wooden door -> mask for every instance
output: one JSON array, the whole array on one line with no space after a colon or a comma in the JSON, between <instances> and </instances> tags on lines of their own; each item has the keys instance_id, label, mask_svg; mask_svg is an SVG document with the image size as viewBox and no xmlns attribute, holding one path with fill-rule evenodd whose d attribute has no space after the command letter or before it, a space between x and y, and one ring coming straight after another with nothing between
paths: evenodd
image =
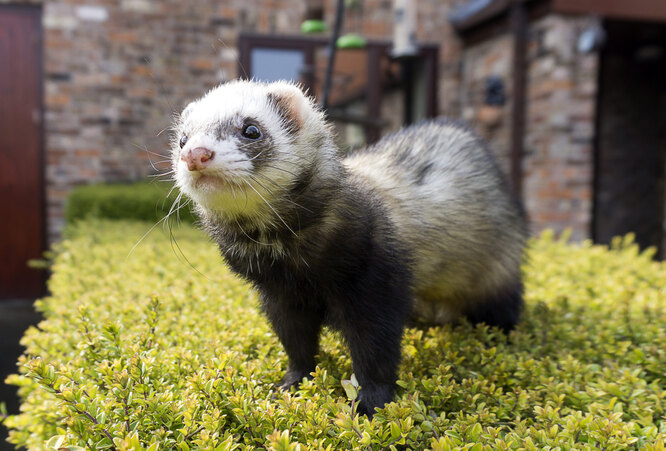
<instances>
[{"instance_id":1,"label":"wooden door","mask_svg":"<svg viewBox=\"0 0 666 451\"><path fill-rule=\"evenodd\" d=\"M41 273L27 266L27 260L41 257L45 246L42 125L41 12L37 7L0 5L0 299L36 297L43 294L43 277Z\"/></svg>"}]
</instances>

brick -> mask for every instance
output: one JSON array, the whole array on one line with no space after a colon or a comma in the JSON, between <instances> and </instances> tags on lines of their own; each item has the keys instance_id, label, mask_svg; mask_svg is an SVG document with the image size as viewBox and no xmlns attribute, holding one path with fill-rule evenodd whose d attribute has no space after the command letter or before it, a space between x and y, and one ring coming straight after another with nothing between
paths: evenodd
<instances>
[{"instance_id":1,"label":"brick","mask_svg":"<svg viewBox=\"0 0 666 451\"><path fill-rule=\"evenodd\" d=\"M86 6L80 6L76 8L76 15L78 19L82 21L97 22L106 22L109 16L107 8L99 6L84 5Z\"/></svg>"},{"instance_id":2,"label":"brick","mask_svg":"<svg viewBox=\"0 0 666 451\"><path fill-rule=\"evenodd\" d=\"M45 103L48 107L53 108L57 108L67 106L71 100L70 96L63 94L48 94L45 98Z\"/></svg>"},{"instance_id":3,"label":"brick","mask_svg":"<svg viewBox=\"0 0 666 451\"><path fill-rule=\"evenodd\" d=\"M129 43L135 43L137 40L137 36L136 32L122 30L124 31L116 31L109 33L109 39L115 42L128 44Z\"/></svg>"}]
</instances>

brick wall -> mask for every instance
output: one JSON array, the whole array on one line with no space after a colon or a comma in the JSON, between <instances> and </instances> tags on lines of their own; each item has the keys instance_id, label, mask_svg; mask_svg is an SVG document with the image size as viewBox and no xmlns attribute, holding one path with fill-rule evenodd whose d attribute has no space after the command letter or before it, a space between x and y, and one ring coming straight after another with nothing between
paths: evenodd
<instances>
[{"instance_id":1,"label":"brick wall","mask_svg":"<svg viewBox=\"0 0 666 451\"><path fill-rule=\"evenodd\" d=\"M512 116L512 96L513 90L512 79L513 39L508 33L496 38L474 46L465 50L462 55L462 80L460 94L463 118L482 136L487 140L492 151L497 155L504 172L508 175L510 170L510 159ZM486 83L491 76L502 82L506 100L503 105L488 104L486 100Z\"/></svg>"},{"instance_id":2,"label":"brick wall","mask_svg":"<svg viewBox=\"0 0 666 451\"><path fill-rule=\"evenodd\" d=\"M236 77L238 33L242 30L298 34L306 0L243 0L182 2L177 0L98 0L90 3L77 0L48 0L29 2L43 4L48 218L50 237L55 239L63 224L63 210L66 196L73 187L84 182L135 180L155 172L149 158L161 169L167 168L161 161L168 148L168 132L159 133L170 125L171 113L219 82ZM575 54L575 41L582 23L579 19L550 16L533 24L530 35L528 106L525 170L525 200L535 229L573 227L575 238L586 237L590 224L592 185L592 145L597 64L596 57ZM418 39L422 42L436 42L440 46L438 102L441 114L454 118L465 117L485 137L508 170L511 121L511 37L505 36L465 50L447 20L450 9L466 0L420 0L418 15ZM347 15L346 31L355 31L371 38L391 38L392 2L388 0L364 0L362 10ZM503 106L489 108L484 104L485 82L488 75L498 75L504 82L508 101ZM335 0L324 0L325 18L332 23Z\"/></svg>"},{"instance_id":3,"label":"brick wall","mask_svg":"<svg viewBox=\"0 0 666 451\"><path fill-rule=\"evenodd\" d=\"M553 228L557 233L571 227L575 239L589 238L592 208L593 166L593 146L595 122L597 55L582 55L576 52L577 39L586 22L580 18L551 15L531 24L529 32L528 49L525 154L523 161L523 195L534 234L546 228ZM496 153L505 172L509 174L510 160L512 115L512 73L513 37L507 33L462 50L460 95L462 116L477 132L488 140L491 149ZM486 100L486 82L490 76L503 81L507 101L502 105L487 105Z\"/></svg>"},{"instance_id":4,"label":"brick wall","mask_svg":"<svg viewBox=\"0 0 666 451\"><path fill-rule=\"evenodd\" d=\"M592 215L593 177L593 155L595 127L598 54L583 55L577 52L576 45L578 37L586 23L583 19L551 15L532 25L528 47L528 65L527 120L523 166L524 176L524 198L534 232L548 227L560 231L571 227L573 239L581 239L589 237Z\"/></svg>"}]
</instances>

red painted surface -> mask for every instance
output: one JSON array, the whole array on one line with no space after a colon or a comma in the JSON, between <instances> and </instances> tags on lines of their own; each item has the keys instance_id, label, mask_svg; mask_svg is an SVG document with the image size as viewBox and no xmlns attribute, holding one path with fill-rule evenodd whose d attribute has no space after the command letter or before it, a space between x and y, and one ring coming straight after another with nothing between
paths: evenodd
<instances>
[{"instance_id":1,"label":"red painted surface","mask_svg":"<svg viewBox=\"0 0 666 451\"><path fill-rule=\"evenodd\" d=\"M27 260L41 257L44 247L44 219L42 137L41 40L40 9L31 7L0 7L0 299L38 296L43 293L43 275L38 271L27 267Z\"/></svg>"}]
</instances>

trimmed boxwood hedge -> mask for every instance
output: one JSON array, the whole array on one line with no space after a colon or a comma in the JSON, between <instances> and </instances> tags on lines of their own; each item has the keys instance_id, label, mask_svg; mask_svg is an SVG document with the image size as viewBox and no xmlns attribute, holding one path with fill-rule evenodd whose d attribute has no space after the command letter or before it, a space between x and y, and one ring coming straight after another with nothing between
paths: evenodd
<instances>
[{"instance_id":1,"label":"trimmed boxwood hedge","mask_svg":"<svg viewBox=\"0 0 666 451\"><path fill-rule=\"evenodd\" d=\"M281 346L257 308L256 294L224 268L214 245L196 230L184 225L176 234L177 246L161 231L154 232L128 256L128 252L151 224L91 220L78 223L57 250L50 282L51 296L36 302L46 320L27 331L22 343L28 348L20 361L20 373L7 381L20 387L23 413L5 419L12 443L34 449L249 449L500 449L632 449L663 450L666 433L666 265L652 261L649 253L640 253L630 238L616 240L611 250L601 246L569 244L547 233L531 242L525 268L527 308L520 326L508 338L496 330L467 324L423 329L406 329L396 398L371 420L353 415L354 380L347 351L336 333L324 331L316 376L296 391L284 393L273 388L285 370L286 358Z\"/></svg>"},{"instance_id":2,"label":"trimmed boxwood hedge","mask_svg":"<svg viewBox=\"0 0 666 451\"><path fill-rule=\"evenodd\" d=\"M179 190L172 190L173 184L155 181L147 182L83 185L74 189L68 197L65 212L65 220L69 224L81 219L90 218L119 219L129 219L147 221L159 221L167 215L179 194ZM195 218L189 207L184 207L178 211L179 220L189 223L194 222Z\"/></svg>"}]
</instances>

